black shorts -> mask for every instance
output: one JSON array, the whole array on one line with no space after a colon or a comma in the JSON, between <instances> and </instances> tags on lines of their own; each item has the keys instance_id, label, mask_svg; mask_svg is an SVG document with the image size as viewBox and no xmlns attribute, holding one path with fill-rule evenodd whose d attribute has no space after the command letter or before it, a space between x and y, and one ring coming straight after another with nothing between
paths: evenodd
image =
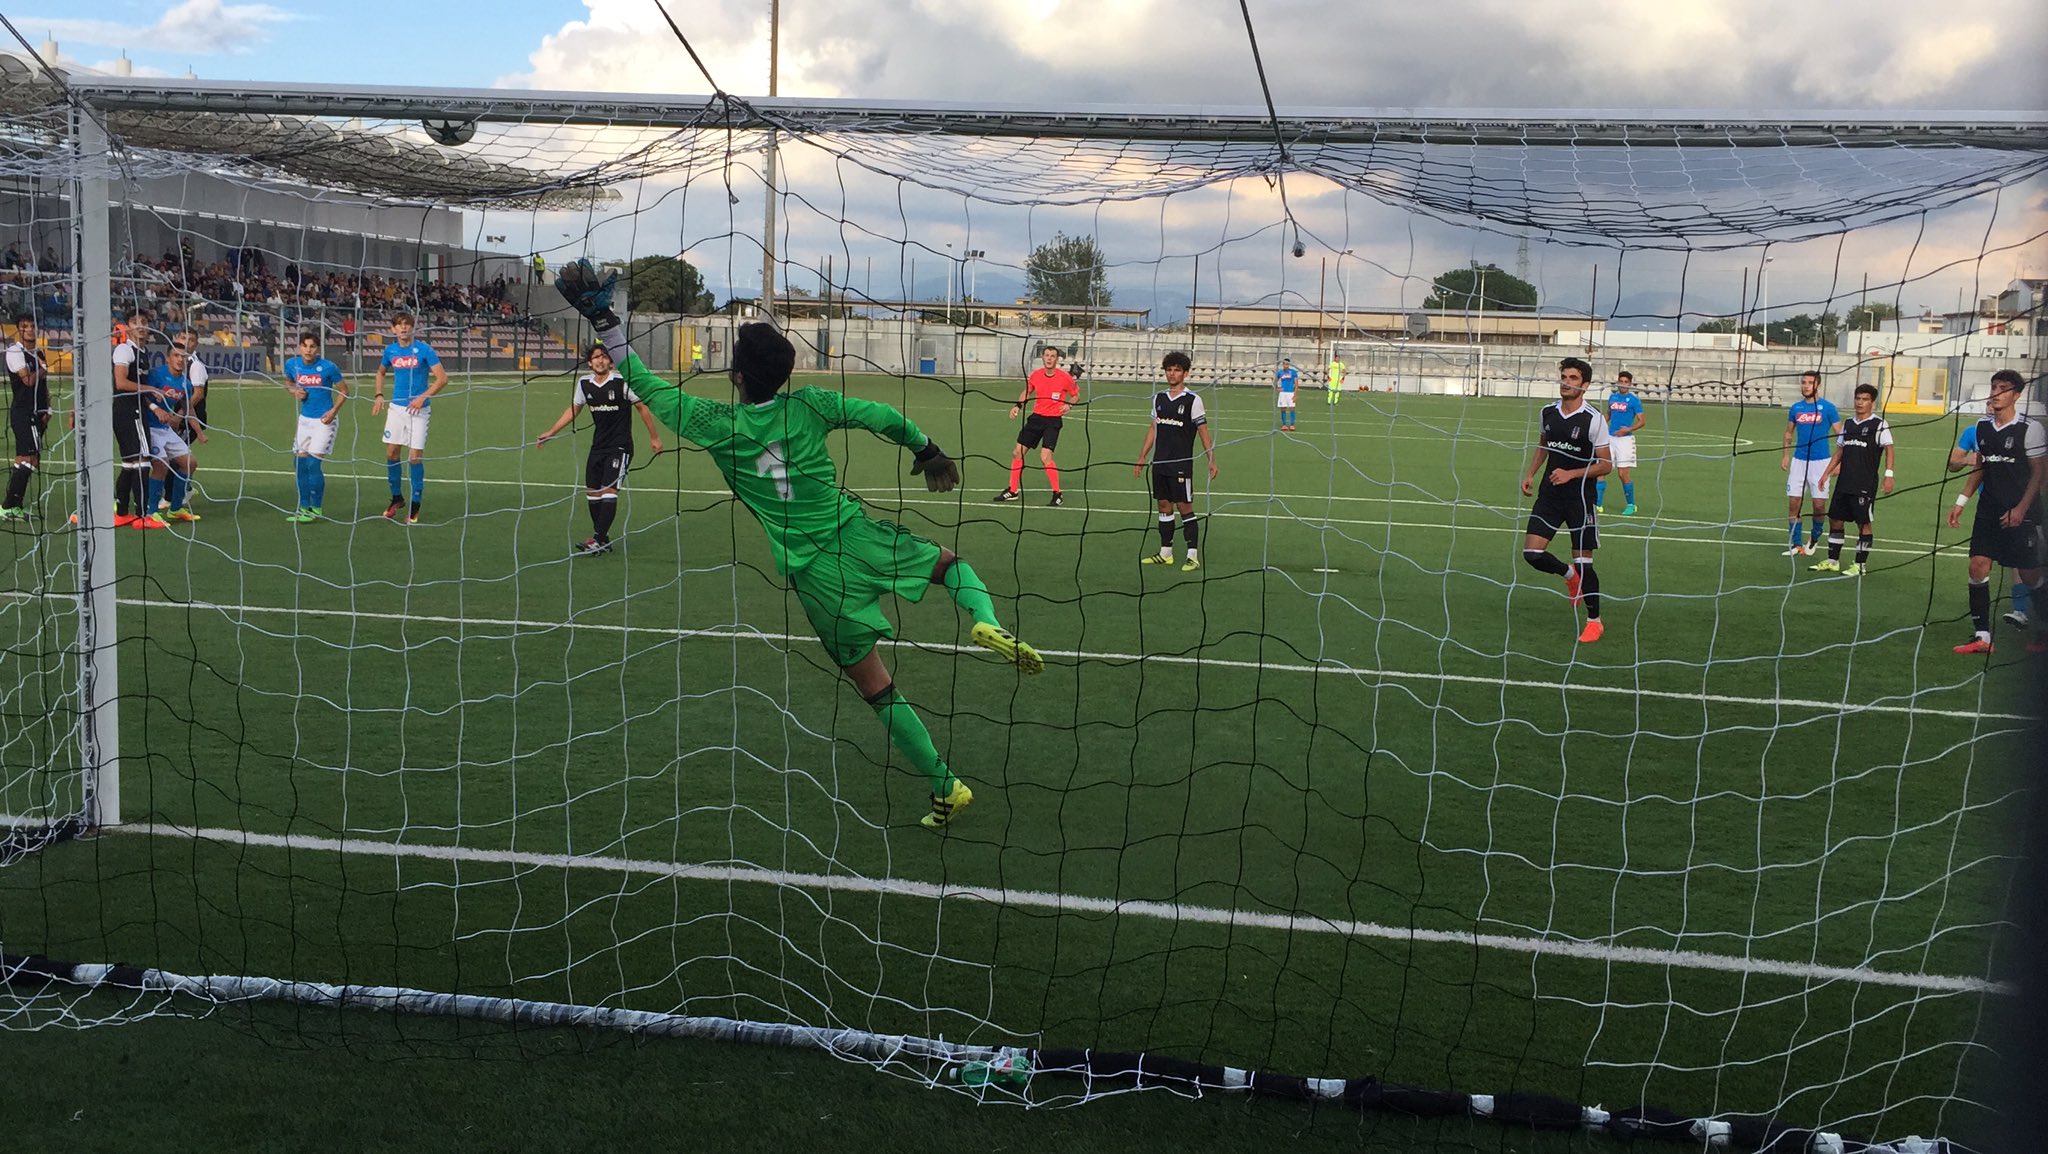
<instances>
[{"instance_id":1,"label":"black shorts","mask_svg":"<svg viewBox=\"0 0 2048 1154\"><path fill-rule=\"evenodd\" d=\"M1193 499L1191 473L1186 467L1175 466L1161 469L1156 467L1152 470L1152 492L1156 500L1180 503L1191 503Z\"/></svg>"},{"instance_id":2,"label":"black shorts","mask_svg":"<svg viewBox=\"0 0 2048 1154\"><path fill-rule=\"evenodd\" d=\"M1980 504L1973 523L1970 546L1970 556L1987 558L2004 568L2032 570L2042 567L2043 549L2042 529L2038 522L2029 520L2014 528L2008 528L1999 523L2003 511L1987 508Z\"/></svg>"},{"instance_id":3,"label":"black shorts","mask_svg":"<svg viewBox=\"0 0 2048 1154\"><path fill-rule=\"evenodd\" d=\"M1027 417L1017 439L1017 444L1026 449L1041 447L1048 451L1056 450L1063 422L1062 417L1048 417L1034 414Z\"/></svg>"},{"instance_id":4,"label":"black shorts","mask_svg":"<svg viewBox=\"0 0 2048 1154\"><path fill-rule=\"evenodd\" d=\"M1871 510L1873 499L1872 494L1845 492L1838 487L1829 501L1827 517L1830 521L1855 524L1859 526L1869 525L1872 521Z\"/></svg>"},{"instance_id":5,"label":"black shorts","mask_svg":"<svg viewBox=\"0 0 2048 1154\"><path fill-rule=\"evenodd\" d=\"M114 433L117 445L118 455L124 460L138 459L145 455L140 399L117 396L113 402Z\"/></svg>"},{"instance_id":6,"label":"black shorts","mask_svg":"<svg viewBox=\"0 0 2048 1154\"><path fill-rule=\"evenodd\" d=\"M42 426L31 410L10 406L10 421L16 456L39 456L42 452Z\"/></svg>"},{"instance_id":7,"label":"black shorts","mask_svg":"<svg viewBox=\"0 0 2048 1154\"><path fill-rule=\"evenodd\" d=\"M1560 490L1547 488L1540 491L1527 523L1526 534L1550 540L1561 531L1569 534L1574 550L1594 550L1598 544L1596 506L1584 490L1573 488Z\"/></svg>"},{"instance_id":8,"label":"black shorts","mask_svg":"<svg viewBox=\"0 0 2048 1154\"><path fill-rule=\"evenodd\" d=\"M632 448L592 449L586 464L586 489L591 491L622 488L630 467Z\"/></svg>"}]
</instances>

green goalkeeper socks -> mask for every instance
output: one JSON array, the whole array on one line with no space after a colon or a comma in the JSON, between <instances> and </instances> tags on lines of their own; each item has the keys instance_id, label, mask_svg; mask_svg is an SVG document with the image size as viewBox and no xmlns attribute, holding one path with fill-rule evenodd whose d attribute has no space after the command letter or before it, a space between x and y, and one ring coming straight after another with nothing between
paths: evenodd
<instances>
[{"instance_id":1,"label":"green goalkeeper socks","mask_svg":"<svg viewBox=\"0 0 2048 1154\"><path fill-rule=\"evenodd\" d=\"M934 796L947 796L951 791L954 778L940 757L927 728L908 701L892 686L879 702L870 702L890 735L891 741L930 782ZM982 600L988 601L985 591Z\"/></svg>"},{"instance_id":2,"label":"green goalkeeper socks","mask_svg":"<svg viewBox=\"0 0 2048 1154\"><path fill-rule=\"evenodd\" d=\"M972 616L975 622L1000 628L994 604L988 589L969 564L964 559L957 559L946 570L943 579L944 586L953 601Z\"/></svg>"}]
</instances>

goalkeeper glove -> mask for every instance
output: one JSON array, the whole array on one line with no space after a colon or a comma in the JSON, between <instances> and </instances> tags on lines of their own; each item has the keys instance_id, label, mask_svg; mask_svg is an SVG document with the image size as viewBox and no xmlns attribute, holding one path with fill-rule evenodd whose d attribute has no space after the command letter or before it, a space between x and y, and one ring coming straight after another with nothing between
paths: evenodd
<instances>
[{"instance_id":1,"label":"goalkeeper glove","mask_svg":"<svg viewBox=\"0 0 2048 1154\"><path fill-rule=\"evenodd\" d=\"M928 441L927 445L915 454L915 460L910 470L912 475L923 475L929 491L942 493L951 491L959 484L961 477L957 463L943 452L934 441Z\"/></svg>"},{"instance_id":2,"label":"goalkeeper glove","mask_svg":"<svg viewBox=\"0 0 2048 1154\"><path fill-rule=\"evenodd\" d=\"M621 320L611 306L614 287L620 276L616 271L600 281L596 270L587 259L578 259L565 267L555 278L554 287L574 311L591 322L600 333L617 327Z\"/></svg>"}]
</instances>

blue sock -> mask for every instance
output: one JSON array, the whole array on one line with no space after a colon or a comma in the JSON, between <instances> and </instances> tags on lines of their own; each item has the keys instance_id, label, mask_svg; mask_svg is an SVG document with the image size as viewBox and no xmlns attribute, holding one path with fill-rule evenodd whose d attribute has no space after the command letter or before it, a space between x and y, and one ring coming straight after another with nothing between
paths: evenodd
<instances>
[{"instance_id":1,"label":"blue sock","mask_svg":"<svg viewBox=\"0 0 2048 1154\"><path fill-rule=\"evenodd\" d=\"M1596 498L1595 502L1596 506L1604 506L1605 495L1607 488L1607 482L1604 480L1596 480Z\"/></svg>"},{"instance_id":2,"label":"blue sock","mask_svg":"<svg viewBox=\"0 0 2048 1154\"><path fill-rule=\"evenodd\" d=\"M143 516L155 516L158 512L158 506L163 496L164 486L164 481L151 474L146 484L146 503L142 511Z\"/></svg>"},{"instance_id":3,"label":"blue sock","mask_svg":"<svg viewBox=\"0 0 2048 1154\"><path fill-rule=\"evenodd\" d=\"M1623 483L1623 491L1625 504L1632 505L1635 503L1635 487L1632 481Z\"/></svg>"},{"instance_id":4,"label":"blue sock","mask_svg":"<svg viewBox=\"0 0 2048 1154\"><path fill-rule=\"evenodd\" d=\"M397 460L389 460L387 464L387 475L391 496L395 500L402 498L401 466Z\"/></svg>"},{"instance_id":5,"label":"blue sock","mask_svg":"<svg viewBox=\"0 0 2048 1154\"><path fill-rule=\"evenodd\" d=\"M415 461L410 463L410 475L412 491L412 503L419 504L423 501L425 470L423 461Z\"/></svg>"},{"instance_id":6,"label":"blue sock","mask_svg":"<svg viewBox=\"0 0 2048 1154\"><path fill-rule=\"evenodd\" d=\"M1817 515L1812 518L1811 539L1817 544L1824 539L1824 519Z\"/></svg>"},{"instance_id":7,"label":"blue sock","mask_svg":"<svg viewBox=\"0 0 2048 1154\"><path fill-rule=\"evenodd\" d=\"M309 475L307 467L310 458L298 455L295 459L295 468L298 499L297 508L310 508L311 502Z\"/></svg>"},{"instance_id":8,"label":"blue sock","mask_svg":"<svg viewBox=\"0 0 2048 1154\"><path fill-rule=\"evenodd\" d=\"M2011 595L2011 604L2014 611L2024 614L2030 614L2032 593L2028 586L2017 580L2013 584Z\"/></svg>"},{"instance_id":9,"label":"blue sock","mask_svg":"<svg viewBox=\"0 0 2048 1154\"><path fill-rule=\"evenodd\" d=\"M308 456L306 459L310 500L310 508L324 508L325 479L323 462L320 457Z\"/></svg>"},{"instance_id":10,"label":"blue sock","mask_svg":"<svg viewBox=\"0 0 2048 1154\"><path fill-rule=\"evenodd\" d=\"M184 475L172 469L167 478L167 488L170 507L174 511L185 508L189 489L189 479Z\"/></svg>"},{"instance_id":11,"label":"blue sock","mask_svg":"<svg viewBox=\"0 0 2048 1154\"><path fill-rule=\"evenodd\" d=\"M1790 542L1793 547L1799 547L1802 543L1802 536L1804 524L1802 520L1795 518L1789 522Z\"/></svg>"}]
</instances>

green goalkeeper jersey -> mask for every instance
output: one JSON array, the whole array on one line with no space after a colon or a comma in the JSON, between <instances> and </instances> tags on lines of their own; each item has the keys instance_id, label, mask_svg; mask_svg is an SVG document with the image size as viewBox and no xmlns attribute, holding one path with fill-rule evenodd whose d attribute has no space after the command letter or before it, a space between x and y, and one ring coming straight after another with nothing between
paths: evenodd
<instances>
[{"instance_id":1,"label":"green goalkeeper jersey","mask_svg":"<svg viewBox=\"0 0 2048 1154\"><path fill-rule=\"evenodd\" d=\"M655 374L630 352L619 367L631 387L663 423L684 439L705 448L737 498L755 515L767 534L779 569L785 576L807 567L820 552L834 546L846 524L864 516L859 501L840 487L828 441L831 430L860 427L913 451L922 450L929 440L900 410L815 386L781 394L763 404L736 404L693 396Z\"/></svg>"}]
</instances>

